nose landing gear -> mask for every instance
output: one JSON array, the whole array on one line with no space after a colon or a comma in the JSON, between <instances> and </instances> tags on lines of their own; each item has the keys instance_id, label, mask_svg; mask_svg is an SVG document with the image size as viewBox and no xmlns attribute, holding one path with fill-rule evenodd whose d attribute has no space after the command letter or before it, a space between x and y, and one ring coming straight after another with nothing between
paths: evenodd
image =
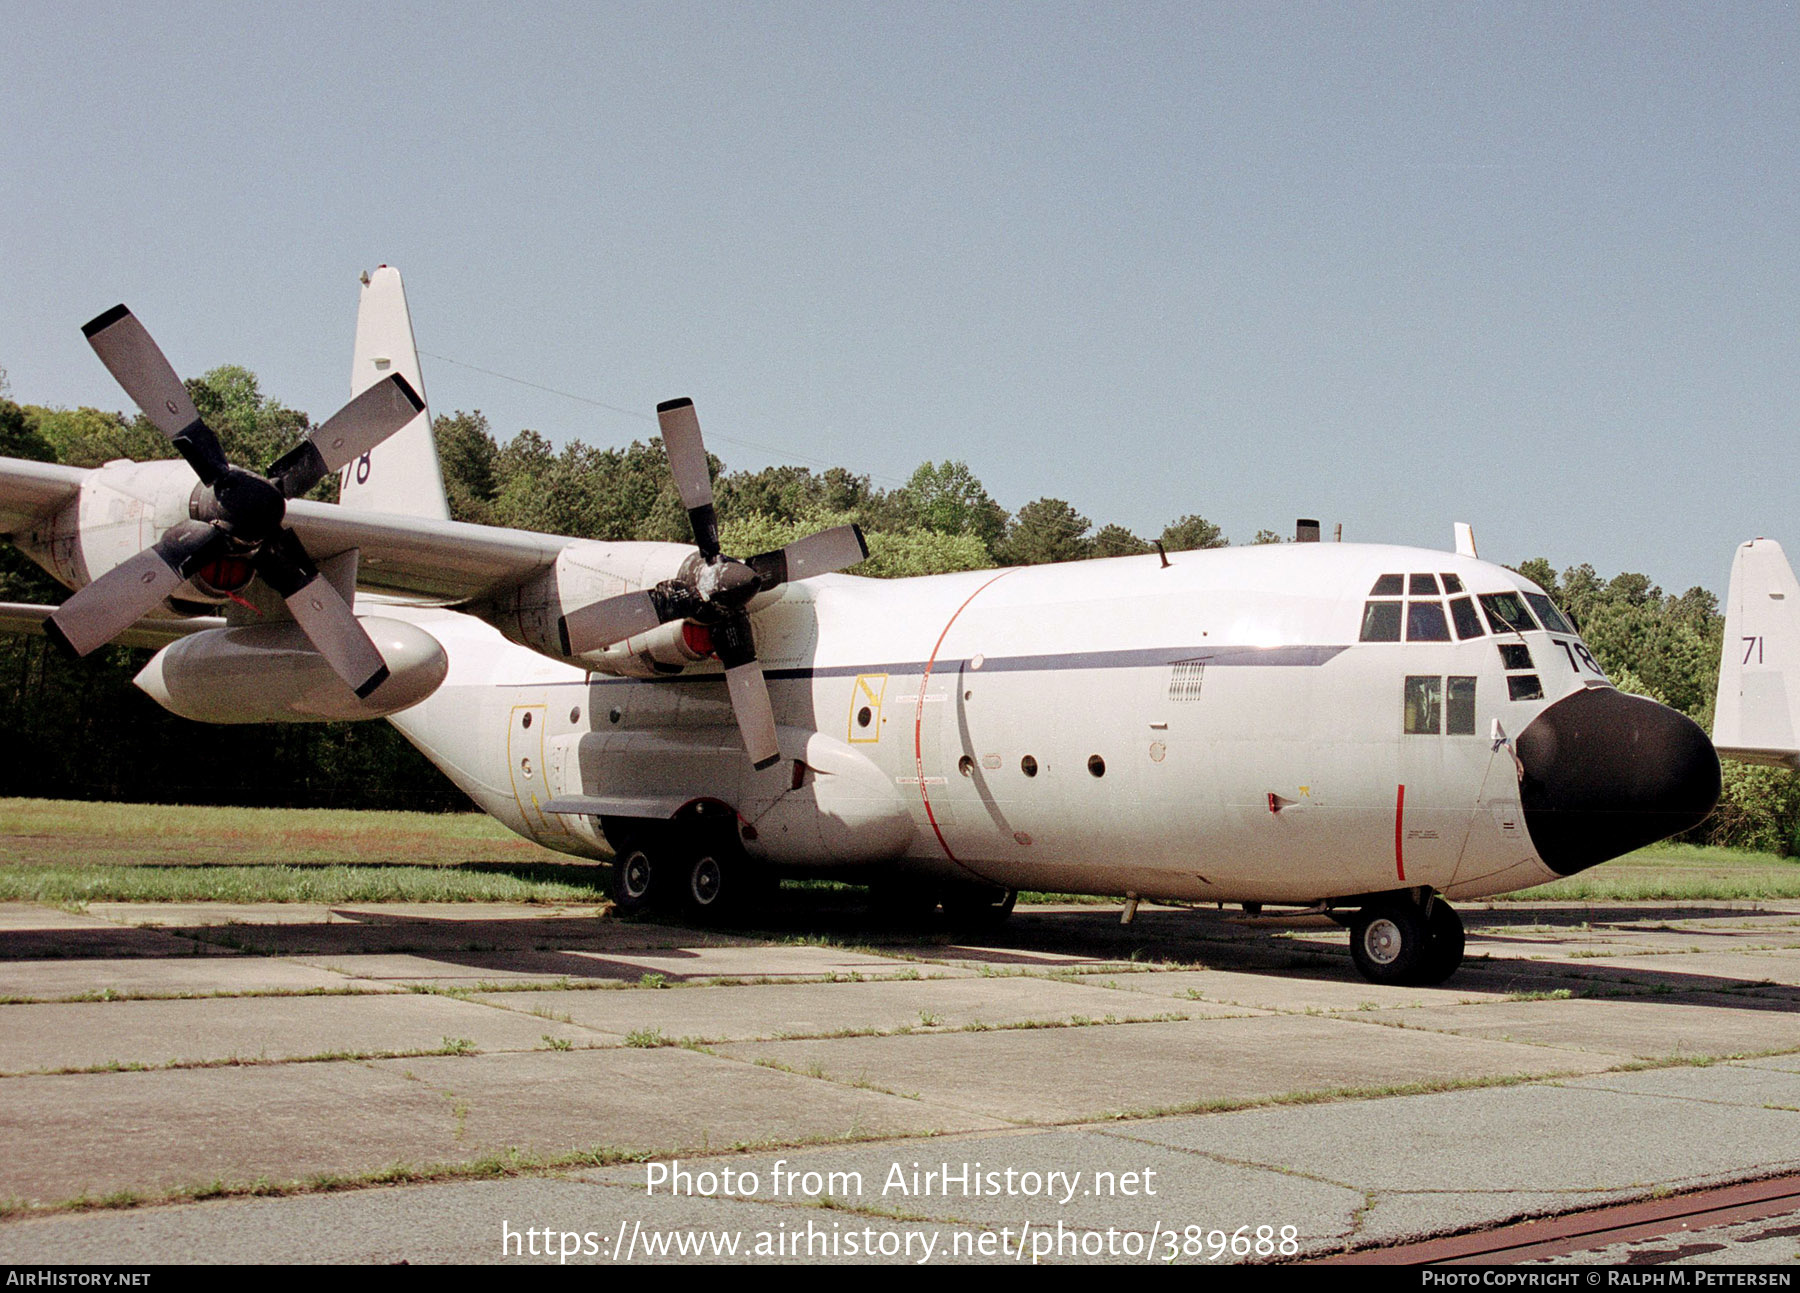
<instances>
[{"instance_id":1,"label":"nose landing gear","mask_svg":"<svg viewBox=\"0 0 1800 1293\"><path fill-rule=\"evenodd\" d=\"M1421 901L1408 894L1384 895L1364 905L1350 924L1350 944L1353 961L1363 977L1373 983L1416 986L1428 986L1444 982L1461 966L1466 939L1460 917L1442 898L1429 894Z\"/></svg>"}]
</instances>

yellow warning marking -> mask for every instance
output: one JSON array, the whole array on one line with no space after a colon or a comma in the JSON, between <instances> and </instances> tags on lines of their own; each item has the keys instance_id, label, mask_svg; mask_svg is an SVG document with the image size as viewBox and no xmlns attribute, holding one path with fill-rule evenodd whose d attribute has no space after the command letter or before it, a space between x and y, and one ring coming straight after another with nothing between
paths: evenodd
<instances>
[{"instance_id":1,"label":"yellow warning marking","mask_svg":"<svg viewBox=\"0 0 1800 1293\"><path fill-rule=\"evenodd\" d=\"M880 738L882 723L882 706L889 675L858 675L852 693L847 726L847 740L852 743L876 743ZM869 721L865 724L858 721L864 709L869 712Z\"/></svg>"}]
</instances>

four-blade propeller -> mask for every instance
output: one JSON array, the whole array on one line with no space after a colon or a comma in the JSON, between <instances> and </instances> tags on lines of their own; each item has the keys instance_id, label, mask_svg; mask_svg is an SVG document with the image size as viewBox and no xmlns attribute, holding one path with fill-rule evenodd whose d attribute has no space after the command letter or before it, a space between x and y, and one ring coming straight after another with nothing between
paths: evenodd
<instances>
[{"instance_id":1,"label":"four-blade propeller","mask_svg":"<svg viewBox=\"0 0 1800 1293\"><path fill-rule=\"evenodd\" d=\"M740 560L722 554L706 452L692 401L684 398L658 405L658 416L667 455L682 503L687 510L701 560L679 576L648 589L601 600L565 614L560 625L565 654L578 655L603 648L672 621L687 620L704 627L725 673L730 698L750 759L761 770L779 759L774 716L765 679L758 661L747 605L758 593L792 581L853 566L869 555L859 526L837 526L809 535L779 550Z\"/></svg>"},{"instance_id":2,"label":"four-blade propeller","mask_svg":"<svg viewBox=\"0 0 1800 1293\"><path fill-rule=\"evenodd\" d=\"M200 418L180 378L144 327L122 304L90 321L83 330L95 352L133 400L191 466L201 482L190 504L192 519L171 527L157 543L77 591L46 621L46 633L72 655L85 655L111 640L205 568L228 557L245 561L282 599L314 647L359 698L367 698L387 678L389 669L351 609L310 558L294 531L284 525L286 502L307 492L324 477L362 456L411 421L425 405L405 378L396 373L368 388L260 475L229 463L214 432Z\"/></svg>"}]
</instances>

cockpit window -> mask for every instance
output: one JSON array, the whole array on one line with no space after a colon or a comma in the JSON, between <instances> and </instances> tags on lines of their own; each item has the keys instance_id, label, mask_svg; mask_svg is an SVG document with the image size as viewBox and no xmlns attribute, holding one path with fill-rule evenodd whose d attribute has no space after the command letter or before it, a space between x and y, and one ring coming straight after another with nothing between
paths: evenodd
<instances>
[{"instance_id":1,"label":"cockpit window","mask_svg":"<svg viewBox=\"0 0 1800 1293\"><path fill-rule=\"evenodd\" d=\"M1364 642L1397 642L1401 641L1402 603L1395 601L1371 601L1366 603L1360 638Z\"/></svg>"},{"instance_id":2,"label":"cockpit window","mask_svg":"<svg viewBox=\"0 0 1800 1293\"><path fill-rule=\"evenodd\" d=\"M1400 596L1403 591L1403 577L1399 574L1383 574L1377 580L1369 596L1379 597L1384 596Z\"/></svg>"},{"instance_id":3,"label":"cockpit window","mask_svg":"<svg viewBox=\"0 0 1800 1293\"><path fill-rule=\"evenodd\" d=\"M1548 630L1574 635L1576 631L1554 605L1547 595L1527 592L1524 596L1543 624Z\"/></svg>"},{"instance_id":4,"label":"cockpit window","mask_svg":"<svg viewBox=\"0 0 1800 1293\"><path fill-rule=\"evenodd\" d=\"M1408 642L1429 641L1446 642L1452 640L1441 602L1434 601L1412 601L1408 603L1407 638Z\"/></svg>"},{"instance_id":5,"label":"cockpit window","mask_svg":"<svg viewBox=\"0 0 1800 1293\"><path fill-rule=\"evenodd\" d=\"M1511 592L1480 595L1480 601L1486 613L1492 631L1497 634L1534 631L1538 627L1518 594Z\"/></svg>"},{"instance_id":6,"label":"cockpit window","mask_svg":"<svg viewBox=\"0 0 1800 1293\"><path fill-rule=\"evenodd\" d=\"M1453 599L1450 603L1450 610L1458 638L1465 640L1482 636L1485 632L1471 598L1464 596Z\"/></svg>"},{"instance_id":7,"label":"cockpit window","mask_svg":"<svg viewBox=\"0 0 1800 1293\"><path fill-rule=\"evenodd\" d=\"M1409 585L1409 592L1411 596L1438 596L1440 592L1435 575L1427 573L1414 573L1410 576Z\"/></svg>"},{"instance_id":8,"label":"cockpit window","mask_svg":"<svg viewBox=\"0 0 1800 1293\"><path fill-rule=\"evenodd\" d=\"M1462 582L1457 575L1445 572L1442 576L1445 593L1450 594L1456 594L1465 591Z\"/></svg>"}]
</instances>

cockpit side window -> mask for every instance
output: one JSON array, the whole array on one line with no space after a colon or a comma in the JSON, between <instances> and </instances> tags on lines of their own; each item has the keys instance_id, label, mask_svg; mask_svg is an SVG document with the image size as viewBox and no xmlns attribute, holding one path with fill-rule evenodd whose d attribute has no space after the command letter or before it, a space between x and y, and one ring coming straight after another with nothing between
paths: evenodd
<instances>
[{"instance_id":1,"label":"cockpit side window","mask_svg":"<svg viewBox=\"0 0 1800 1293\"><path fill-rule=\"evenodd\" d=\"M1399 574L1382 574L1375 583L1370 593L1370 597L1399 596L1404 592L1403 577Z\"/></svg>"},{"instance_id":2,"label":"cockpit side window","mask_svg":"<svg viewBox=\"0 0 1800 1293\"><path fill-rule=\"evenodd\" d=\"M1398 601L1370 601L1365 604L1360 640L1364 642L1397 642L1401 641L1402 603Z\"/></svg>"},{"instance_id":3,"label":"cockpit side window","mask_svg":"<svg viewBox=\"0 0 1800 1293\"><path fill-rule=\"evenodd\" d=\"M1461 639L1465 640L1485 635L1485 630L1482 625L1471 598L1467 596L1454 598L1450 603L1450 609L1457 635Z\"/></svg>"},{"instance_id":4,"label":"cockpit side window","mask_svg":"<svg viewBox=\"0 0 1800 1293\"><path fill-rule=\"evenodd\" d=\"M1493 632L1498 634L1535 631L1538 627L1519 595L1510 591L1504 593L1480 595L1480 600Z\"/></svg>"},{"instance_id":5,"label":"cockpit side window","mask_svg":"<svg viewBox=\"0 0 1800 1293\"><path fill-rule=\"evenodd\" d=\"M1528 592L1523 595L1546 629L1551 631L1576 635L1576 631L1554 605L1547 595Z\"/></svg>"}]
</instances>

